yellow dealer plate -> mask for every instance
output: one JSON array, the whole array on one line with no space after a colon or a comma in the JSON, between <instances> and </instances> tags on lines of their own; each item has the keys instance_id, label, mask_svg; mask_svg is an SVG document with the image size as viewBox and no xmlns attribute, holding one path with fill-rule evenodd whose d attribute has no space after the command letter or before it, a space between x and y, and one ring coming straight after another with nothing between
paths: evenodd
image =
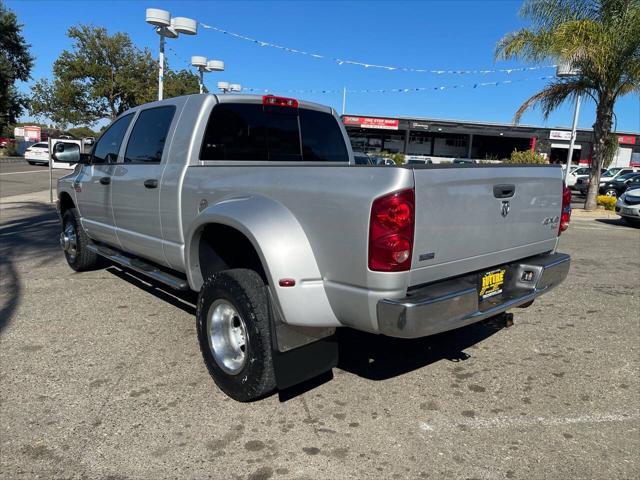
<instances>
[{"instance_id":1,"label":"yellow dealer plate","mask_svg":"<svg viewBox=\"0 0 640 480\"><path fill-rule=\"evenodd\" d=\"M480 278L480 286L479 295L482 300L489 298L502 293L502 288L504 283L506 270L504 269L494 269L496 270L489 271L483 274Z\"/></svg>"}]
</instances>

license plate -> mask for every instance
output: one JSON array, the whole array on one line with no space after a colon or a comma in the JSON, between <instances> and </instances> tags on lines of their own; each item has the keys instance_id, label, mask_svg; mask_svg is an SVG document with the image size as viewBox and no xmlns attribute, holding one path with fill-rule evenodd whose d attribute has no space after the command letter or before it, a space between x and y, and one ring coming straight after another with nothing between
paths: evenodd
<instances>
[{"instance_id":1,"label":"license plate","mask_svg":"<svg viewBox=\"0 0 640 480\"><path fill-rule=\"evenodd\" d=\"M506 269L496 269L491 271L486 272L480 277L479 294L480 299L483 300L502 293L502 289L505 279Z\"/></svg>"},{"instance_id":2,"label":"license plate","mask_svg":"<svg viewBox=\"0 0 640 480\"><path fill-rule=\"evenodd\" d=\"M636 211L633 209L622 207L621 209L621 213L629 215L636 215Z\"/></svg>"}]
</instances>

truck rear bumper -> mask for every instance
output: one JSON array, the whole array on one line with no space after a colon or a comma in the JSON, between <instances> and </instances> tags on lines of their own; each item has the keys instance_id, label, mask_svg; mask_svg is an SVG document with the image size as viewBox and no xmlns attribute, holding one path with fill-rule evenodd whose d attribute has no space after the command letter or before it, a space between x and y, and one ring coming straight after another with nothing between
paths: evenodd
<instances>
[{"instance_id":1,"label":"truck rear bumper","mask_svg":"<svg viewBox=\"0 0 640 480\"><path fill-rule=\"evenodd\" d=\"M403 299L381 299L377 305L377 314L380 333L393 337L408 338L418 338L458 328L490 317L530 302L559 284L566 278L570 265L570 255L555 253L534 256L524 260L503 266L507 272L501 295L481 301L478 293L479 275L474 274L425 286L411 291ZM531 279L524 280L525 276Z\"/></svg>"}]
</instances>

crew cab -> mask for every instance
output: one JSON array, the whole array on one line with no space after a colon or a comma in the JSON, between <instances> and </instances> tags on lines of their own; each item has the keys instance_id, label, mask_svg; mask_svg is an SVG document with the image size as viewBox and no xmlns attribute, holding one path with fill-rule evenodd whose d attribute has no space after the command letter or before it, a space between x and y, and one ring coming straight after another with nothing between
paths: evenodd
<instances>
[{"instance_id":1,"label":"crew cab","mask_svg":"<svg viewBox=\"0 0 640 480\"><path fill-rule=\"evenodd\" d=\"M336 328L346 327L393 337L415 338L455 329L530 303L566 279L571 258L556 251L560 233L567 228L570 217L570 192L564 187L560 166L494 165L410 165L398 166L356 165L343 124L333 109L313 103L272 96L202 94L179 97L135 107L119 116L96 142L90 155L81 155L78 145L57 143L53 153L55 160L78 164L73 173L58 180L58 207L62 225L60 240L69 266L77 272L101 267L101 257L174 289L198 291L196 322L198 338L204 361L215 382L228 396L240 401L254 400L324 372L337 364Z\"/></svg>"}]
</instances>

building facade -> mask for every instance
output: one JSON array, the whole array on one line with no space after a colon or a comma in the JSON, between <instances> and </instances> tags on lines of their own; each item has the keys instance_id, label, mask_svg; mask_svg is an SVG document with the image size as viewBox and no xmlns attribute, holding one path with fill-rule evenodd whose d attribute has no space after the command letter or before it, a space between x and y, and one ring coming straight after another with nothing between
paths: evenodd
<instances>
[{"instance_id":1,"label":"building facade","mask_svg":"<svg viewBox=\"0 0 640 480\"><path fill-rule=\"evenodd\" d=\"M361 151L367 153L379 153L385 151L391 153L402 153L409 158L418 158L429 157L435 162L461 158L483 160L499 160L510 157L512 150L534 150L542 154L552 163L566 163L571 135L570 129L553 128L525 125L418 118L343 115L342 119L350 139L354 151ZM620 147L611 166L640 165L640 133L618 133ZM593 131L581 129L577 133L572 162L586 165L590 164L593 151Z\"/></svg>"}]
</instances>

